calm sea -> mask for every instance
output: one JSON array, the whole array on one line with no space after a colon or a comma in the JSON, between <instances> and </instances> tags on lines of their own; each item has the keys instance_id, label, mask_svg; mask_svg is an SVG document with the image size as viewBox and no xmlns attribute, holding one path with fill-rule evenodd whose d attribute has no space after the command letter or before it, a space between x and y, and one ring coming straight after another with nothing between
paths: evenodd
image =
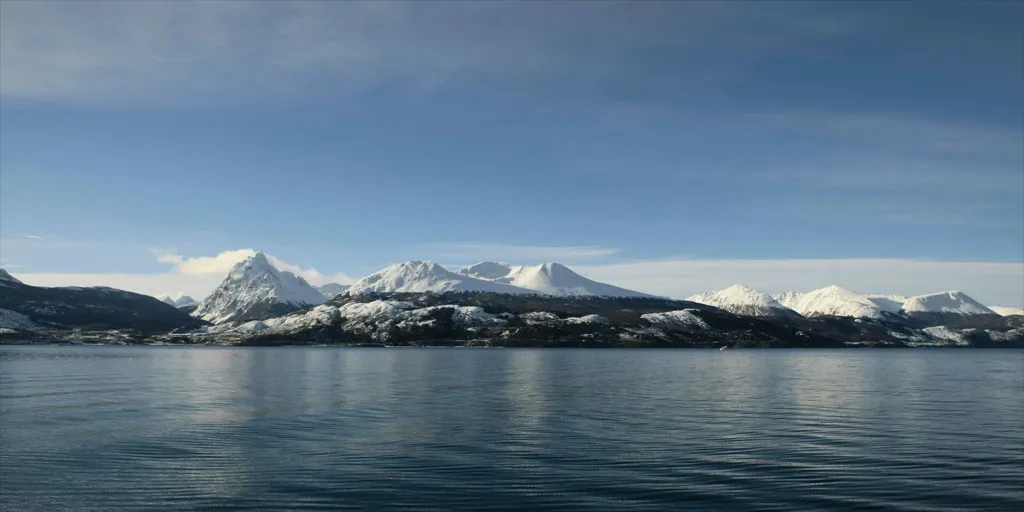
<instances>
[{"instance_id":1,"label":"calm sea","mask_svg":"<svg viewBox=\"0 0 1024 512\"><path fill-rule=\"evenodd\" d=\"M1024 350L583 350L90 347L0 347L0 509L5 510L424 510L792 510L1024 510Z\"/></svg>"}]
</instances>

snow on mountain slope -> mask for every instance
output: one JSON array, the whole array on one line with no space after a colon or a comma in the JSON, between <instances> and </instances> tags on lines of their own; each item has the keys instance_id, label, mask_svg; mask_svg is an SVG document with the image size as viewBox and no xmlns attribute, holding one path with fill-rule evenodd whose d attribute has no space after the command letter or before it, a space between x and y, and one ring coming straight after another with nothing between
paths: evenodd
<instances>
[{"instance_id":1,"label":"snow on mountain slope","mask_svg":"<svg viewBox=\"0 0 1024 512\"><path fill-rule=\"evenodd\" d=\"M32 321L27 315L6 309L0 309L0 328L36 331L44 328Z\"/></svg>"},{"instance_id":2,"label":"snow on mountain slope","mask_svg":"<svg viewBox=\"0 0 1024 512\"><path fill-rule=\"evenodd\" d=\"M191 315L210 322L219 323L234 321L256 320L280 315L296 309L323 303L325 300L322 294L303 279L287 271L281 271L273 267L263 252L259 252L234 266L228 275L213 293L201 302Z\"/></svg>"},{"instance_id":3,"label":"snow on mountain slope","mask_svg":"<svg viewBox=\"0 0 1024 512\"><path fill-rule=\"evenodd\" d=\"M190 296L179 293L173 295L167 294L161 295L158 299L165 303L177 307L183 307L197 304L196 300Z\"/></svg>"},{"instance_id":4,"label":"snow on mountain slope","mask_svg":"<svg viewBox=\"0 0 1024 512\"><path fill-rule=\"evenodd\" d=\"M890 313L897 314L901 311L903 305L909 298L905 296L893 295L868 295L867 298L878 306L882 311Z\"/></svg>"},{"instance_id":5,"label":"snow on mountain slope","mask_svg":"<svg viewBox=\"0 0 1024 512\"><path fill-rule=\"evenodd\" d=\"M0 269L0 282L10 282L19 284L23 284L21 281L15 278L4 269Z\"/></svg>"},{"instance_id":6,"label":"snow on mountain slope","mask_svg":"<svg viewBox=\"0 0 1024 512\"><path fill-rule=\"evenodd\" d=\"M1002 316L1009 316L1020 315L1024 316L1024 308L1009 307L1003 306L988 306L988 310L989 309Z\"/></svg>"},{"instance_id":7,"label":"snow on mountain slope","mask_svg":"<svg viewBox=\"0 0 1024 512\"><path fill-rule=\"evenodd\" d=\"M511 266L505 263L491 262L483 262L460 270L458 274L508 284L546 294L558 296L598 296L621 297L650 297L650 295L591 280L580 275L560 263L547 263L535 266Z\"/></svg>"},{"instance_id":8,"label":"snow on mountain slope","mask_svg":"<svg viewBox=\"0 0 1024 512\"><path fill-rule=\"evenodd\" d=\"M375 339L384 341L390 338L393 330L407 330L411 328L433 326L437 324L436 314L442 310L451 310L451 321L459 328L471 328L501 326L508 322L475 306L444 305L419 308L408 302L376 300L368 303L348 303L339 307L331 304L320 305L308 311L295 313L281 317L247 322L239 325L224 324L203 329L204 333L252 335L284 335L319 327L337 325L350 334L368 335Z\"/></svg>"},{"instance_id":9,"label":"snow on mountain slope","mask_svg":"<svg viewBox=\"0 0 1024 512\"><path fill-rule=\"evenodd\" d=\"M782 293L771 293L769 296L785 307L795 311L794 305L798 303L805 293L801 292L784 292Z\"/></svg>"},{"instance_id":10,"label":"snow on mountain slope","mask_svg":"<svg viewBox=\"0 0 1024 512\"><path fill-rule=\"evenodd\" d=\"M741 284L737 284L724 289L690 296L685 300L710 305L735 314L747 316L765 316L796 315L797 313L778 302L768 294Z\"/></svg>"},{"instance_id":11,"label":"snow on mountain slope","mask_svg":"<svg viewBox=\"0 0 1024 512\"><path fill-rule=\"evenodd\" d=\"M710 329L709 325L695 313L699 311L687 309L658 313L652 313L640 315L642 319L647 321L654 326L664 329L672 330L692 328L705 329Z\"/></svg>"},{"instance_id":12,"label":"snow on mountain slope","mask_svg":"<svg viewBox=\"0 0 1024 512\"><path fill-rule=\"evenodd\" d=\"M789 292L772 296L776 301L806 317L821 316L838 316L860 318L876 318L882 316L882 312L886 310L864 295L855 293L837 286L831 286L805 293Z\"/></svg>"},{"instance_id":13,"label":"snow on mountain slope","mask_svg":"<svg viewBox=\"0 0 1024 512\"><path fill-rule=\"evenodd\" d=\"M331 299L337 295L342 293L349 289L349 285L344 285L336 283L328 283L315 288L326 298Z\"/></svg>"},{"instance_id":14,"label":"snow on mountain slope","mask_svg":"<svg viewBox=\"0 0 1024 512\"><path fill-rule=\"evenodd\" d=\"M349 294L408 292L431 292L476 291L515 294L525 294L536 293L535 291L502 283L479 279L454 273L433 262L410 261L389 266L354 283L348 290Z\"/></svg>"},{"instance_id":15,"label":"snow on mountain slope","mask_svg":"<svg viewBox=\"0 0 1024 512\"><path fill-rule=\"evenodd\" d=\"M504 262L482 262L460 269L456 273L462 275L479 279L490 280L498 280L507 277L513 270L513 268L522 268L520 267L514 267Z\"/></svg>"},{"instance_id":16,"label":"snow on mountain slope","mask_svg":"<svg viewBox=\"0 0 1024 512\"><path fill-rule=\"evenodd\" d=\"M948 291L912 297L905 302L902 308L903 313L950 313L964 315L993 315L997 313L960 291Z\"/></svg>"}]
</instances>

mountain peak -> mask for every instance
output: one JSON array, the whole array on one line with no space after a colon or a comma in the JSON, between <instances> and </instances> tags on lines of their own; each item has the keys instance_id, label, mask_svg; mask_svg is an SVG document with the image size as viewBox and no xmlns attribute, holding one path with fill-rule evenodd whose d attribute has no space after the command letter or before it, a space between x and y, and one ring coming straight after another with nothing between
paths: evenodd
<instances>
[{"instance_id":1,"label":"mountain peak","mask_svg":"<svg viewBox=\"0 0 1024 512\"><path fill-rule=\"evenodd\" d=\"M838 285L830 285L811 292L810 293L828 294L837 295L845 295L854 294L854 293Z\"/></svg>"},{"instance_id":2,"label":"mountain peak","mask_svg":"<svg viewBox=\"0 0 1024 512\"><path fill-rule=\"evenodd\" d=\"M972 298L962 291L953 290L949 291L921 295L909 298L902 307L902 311L906 313L948 313L964 315L993 315L997 313Z\"/></svg>"},{"instance_id":3,"label":"mountain peak","mask_svg":"<svg viewBox=\"0 0 1024 512\"><path fill-rule=\"evenodd\" d=\"M781 304L768 294L757 290L743 284L734 284L724 289L690 296L685 300L710 305L739 315L750 316L771 316L788 315L793 316L797 314L789 308Z\"/></svg>"},{"instance_id":4,"label":"mountain peak","mask_svg":"<svg viewBox=\"0 0 1024 512\"><path fill-rule=\"evenodd\" d=\"M806 293L786 293L773 296L778 302L804 316L838 316L860 318L879 318L887 308L881 306L867 296L855 293L837 285L831 285Z\"/></svg>"},{"instance_id":5,"label":"mountain peak","mask_svg":"<svg viewBox=\"0 0 1024 512\"><path fill-rule=\"evenodd\" d=\"M595 296L640 297L649 295L591 280L580 275L565 265L555 262L544 263L536 266L513 266L506 263L490 262L483 262L460 270L457 274L494 282L507 284L545 294L561 296Z\"/></svg>"},{"instance_id":6,"label":"mountain peak","mask_svg":"<svg viewBox=\"0 0 1024 512\"><path fill-rule=\"evenodd\" d=\"M264 252L260 250L258 250L255 252L240 264L254 268L258 268L266 266L272 267L272 265Z\"/></svg>"},{"instance_id":7,"label":"mountain peak","mask_svg":"<svg viewBox=\"0 0 1024 512\"><path fill-rule=\"evenodd\" d=\"M741 283L737 283L730 286L720 291L725 292L736 293L749 294L758 294L762 293L755 289L746 285Z\"/></svg>"},{"instance_id":8,"label":"mountain peak","mask_svg":"<svg viewBox=\"0 0 1024 512\"><path fill-rule=\"evenodd\" d=\"M232 321L261 319L269 314L281 314L307 306L320 304L325 300L321 292L314 288L301 277L286 271L277 270L262 251L256 251L253 255L235 265L224 280L213 293L201 302L192 314L207 321L218 323Z\"/></svg>"},{"instance_id":9,"label":"mountain peak","mask_svg":"<svg viewBox=\"0 0 1024 512\"><path fill-rule=\"evenodd\" d=\"M176 293L174 294L164 294L158 297L157 298L163 302L172 306L181 307L193 305L197 303L193 297L180 293Z\"/></svg>"}]
</instances>

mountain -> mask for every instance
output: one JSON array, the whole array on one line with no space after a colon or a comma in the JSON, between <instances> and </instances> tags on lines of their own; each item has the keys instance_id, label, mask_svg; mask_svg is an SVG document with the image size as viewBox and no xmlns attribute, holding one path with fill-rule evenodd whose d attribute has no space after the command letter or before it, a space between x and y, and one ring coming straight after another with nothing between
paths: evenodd
<instances>
[{"instance_id":1,"label":"mountain","mask_svg":"<svg viewBox=\"0 0 1024 512\"><path fill-rule=\"evenodd\" d=\"M196 300L190 296L181 294L180 293L172 296L167 294L161 295L158 299L165 303L180 308L198 304Z\"/></svg>"},{"instance_id":2,"label":"mountain","mask_svg":"<svg viewBox=\"0 0 1024 512\"><path fill-rule=\"evenodd\" d=\"M278 318L235 324L224 324L191 331L177 339L193 343L261 345L312 344L391 346L630 347L715 347L719 346L774 347L843 347L842 340L824 337L804 330L804 326L783 325L768 319L742 317L704 305L655 297L562 296L481 292L460 292L438 293L403 292L374 294L342 293L325 304Z\"/></svg>"},{"instance_id":3,"label":"mountain","mask_svg":"<svg viewBox=\"0 0 1024 512\"><path fill-rule=\"evenodd\" d=\"M865 295L858 294L837 286L831 286L805 293L798 293L790 292L772 295L776 301L806 317L825 316L833 316L863 318L878 318L883 316L883 312L887 311L888 307L883 307Z\"/></svg>"},{"instance_id":4,"label":"mountain","mask_svg":"<svg viewBox=\"0 0 1024 512\"><path fill-rule=\"evenodd\" d=\"M907 314L936 313L967 315L996 315L997 313L960 291L948 291L917 296L909 298L902 307L902 311Z\"/></svg>"},{"instance_id":5,"label":"mountain","mask_svg":"<svg viewBox=\"0 0 1024 512\"><path fill-rule=\"evenodd\" d=\"M222 283L195 308L191 315L213 323L258 320L283 315L302 308L323 303L325 298L318 290L307 283L304 279L286 271L280 271L271 265L264 253L260 251L234 266Z\"/></svg>"},{"instance_id":6,"label":"mountain","mask_svg":"<svg viewBox=\"0 0 1024 512\"><path fill-rule=\"evenodd\" d=\"M710 305L738 315L759 317L780 316L800 316L796 312L780 303L768 294L741 284L737 284L721 290L694 295L687 298L688 301Z\"/></svg>"},{"instance_id":7,"label":"mountain","mask_svg":"<svg viewBox=\"0 0 1024 512\"><path fill-rule=\"evenodd\" d=\"M329 283L315 287L325 298L329 299L334 297L339 294L343 293L349 289L349 285L345 285L334 283Z\"/></svg>"},{"instance_id":8,"label":"mountain","mask_svg":"<svg viewBox=\"0 0 1024 512\"><path fill-rule=\"evenodd\" d=\"M509 276L514 267L504 262L481 262L468 267L462 268L455 272L458 274L485 280L500 280Z\"/></svg>"},{"instance_id":9,"label":"mountain","mask_svg":"<svg viewBox=\"0 0 1024 512\"><path fill-rule=\"evenodd\" d=\"M1024 316L1024 308L1009 307L1003 306L988 306L989 309L998 314L1002 316L1013 316L1017 315Z\"/></svg>"},{"instance_id":10,"label":"mountain","mask_svg":"<svg viewBox=\"0 0 1024 512\"><path fill-rule=\"evenodd\" d=\"M21 281L15 278L4 269L0 269L0 282L10 282L19 284L23 284Z\"/></svg>"},{"instance_id":11,"label":"mountain","mask_svg":"<svg viewBox=\"0 0 1024 512\"><path fill-rule=\"evenodd\" d=\"M898 314L909 297L896 295L867 295L866 298L879 307L882 311L894 314Z\"/></svg>"},{"instance_id":12,"label":"mountain","mask_svg":"<svg viewBox=\"0 0 1024 512\"><path fill-rule=\"evenodd\" d=\"M483 262L458 270L459 275L506 284L554 296L597 296L620 297L650 297L650 295L591 280L580 275L560 263L547 263L535 266L511 266L506 263L492 262Z\"/></svg>"},{"instance_id":13,"label":"mountain","mask_svg":"<svg viewBox=\"0 0 1024 512\"><path fill-rule=\"evenodd\" d=\"M458 291L463 292L471 291L516 294L527 294L536 293L535 291L506 284L453 273L433 262L410 261L389 266L354 283L348 290L349 295L378 293L431 292L437 293Z\"/></svg>"},{"instance_id":14,"label":"mountain","mask_svg":"<svg viewBox=\"0 0 1024 512\"><path fill-rule=\"evenodd\" d=\"M44 329L44 327L37 324L31 320L28 316L18 312L5 309L0 309L0 329L9 329L27 331L35 331Z\"/></svg>"},{"instance_id":15,"label":"mountain","mask_svg":"<svg viewBox=\"0 0 1024 512\"><path fill-rule=\"evenodd\" d=\"M25 330L78 328L91 330L132 329L146 332L165 331L186 326L197 326L205 323L153 297L106 287L57 287L51 288L30 286L15 280L0 279L0 327Z\"/></svg>"}]
</instances>

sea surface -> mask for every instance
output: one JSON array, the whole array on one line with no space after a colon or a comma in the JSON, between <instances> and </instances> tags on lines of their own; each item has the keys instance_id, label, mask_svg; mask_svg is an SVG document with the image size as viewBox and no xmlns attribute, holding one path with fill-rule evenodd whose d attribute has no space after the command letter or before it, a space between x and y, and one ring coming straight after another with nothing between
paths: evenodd
<instances>
[{"instance_id":1,"label":"sea surface","mask_svg":"<svg viewBox=\"0 0 1024 512\"><path fill-rule=\"evenodd\" d=\"M1024 350L857 350L403 349L0 346L0 510L517 510L1024 510Z\"/></svg>"}]
</instances>

